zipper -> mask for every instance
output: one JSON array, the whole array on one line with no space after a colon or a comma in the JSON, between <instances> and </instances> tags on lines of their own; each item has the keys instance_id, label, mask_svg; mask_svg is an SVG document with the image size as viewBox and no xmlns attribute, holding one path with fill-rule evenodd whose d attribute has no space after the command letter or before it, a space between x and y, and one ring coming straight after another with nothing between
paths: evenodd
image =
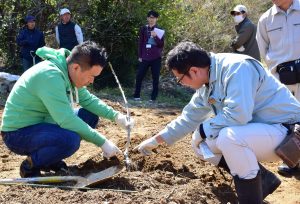
<instances>
[{"instance_id":1,"label":"zipper","mask_svg":"<svg viewBox=\"0 0 300 204\"><path fill-rule=\"evenodd\" d=\"M278 30L282 31L282 27L278 27L280 28L276 28L266 31L268 32L272 32Z\"/></svg>"}]
</instances>

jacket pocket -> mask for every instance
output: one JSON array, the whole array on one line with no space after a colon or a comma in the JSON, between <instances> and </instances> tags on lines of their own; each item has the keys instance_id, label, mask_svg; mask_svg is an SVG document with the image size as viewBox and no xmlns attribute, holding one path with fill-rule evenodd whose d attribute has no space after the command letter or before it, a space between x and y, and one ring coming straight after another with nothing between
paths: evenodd
<instances>
[{"instance_id":1,"label":"jacket pocket","mask_svg":"<svg viewBox=\"0 0 300 204\"><path fill-rule=\"evenodd\" d=\"M283 45L283 31L282 27L275 27L271 28L267 28L268 35L270 40L270 45L272 50L282 49Z\"/></svg>"},{"instance_id":2,"label":"jacket pocket","mask_svg":"<svg viewBox=\"0 0 300 204\"><path fill-rule=\"evenodd\" d=\"M294 42L295 42L299 43L300 41L300 21L299 23L295 23L293 24L293 28Z\"/></svg>"}]
</instances>

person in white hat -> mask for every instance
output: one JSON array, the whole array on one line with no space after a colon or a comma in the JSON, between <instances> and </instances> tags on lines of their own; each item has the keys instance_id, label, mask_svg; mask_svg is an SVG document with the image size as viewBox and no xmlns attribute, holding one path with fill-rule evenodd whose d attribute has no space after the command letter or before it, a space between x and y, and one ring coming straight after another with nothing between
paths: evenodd
<instances>
[{"instance_id":1,"label":"person in white hat","mask_svg":"<svg viewBox=\"0 0 300 204\"><path fill-rule=\"evenodd\" d=\"M58 24L55 29L56 35L56 39L59 45L59 48L65 48L69 50L71 50L77 45L82 43L83 41L83 34L81 29L79 25L71 21L71 13L69 9L65 8L61 9L59 14L60 14L61 23Z\"/></svg>"},{"instance_id":2,"label":"person in white hat","mask_svg":"<svg viewBox=\"0 0 300 204\"><path fill-rule=\"evenodd\" d=\"M233 17L236 24L235 27L236 33L237 31L237 36L232 40L231 45L235 53L244 54L248 55L260 61L260 55L258 45L256 39L256 25L252 23L250 19L249 20L247 12L248 14L247 8L243 5L238 5L234 7L234 8L230 13Z\"/></svg>"}]
</instances>

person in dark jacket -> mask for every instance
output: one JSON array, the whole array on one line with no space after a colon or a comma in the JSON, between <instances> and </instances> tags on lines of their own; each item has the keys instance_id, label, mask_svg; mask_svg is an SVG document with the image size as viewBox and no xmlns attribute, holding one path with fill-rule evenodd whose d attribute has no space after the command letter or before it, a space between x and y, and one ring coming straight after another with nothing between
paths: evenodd
<instances>
[{"instance_id":1,"label":"person in dark jacket","mask_svg":"<svg viewBox=\"0 0 300 204\"><path fill-rule=\"evenodd\" d=\"M65 8L64 8L60 10L60 15L61 21L55 29L56 35L56 39L59 45L59 48L65 48L71 51L75 46L82 43L83 41L83 34L81 29L78 24L75 23L71 21L71 13L69 9Z\"/></svg>"},{"instance_id":2,"label":"person in dark jacket","mask_svg":"<svg viewBox=\"0 0 300 204\"><path fill-rule=\"evenodd\" d=\"M161 58L162 52L164 45L164 30L161 29L156 25L159 15L156 11L152 10L148 12L147 17L148 24L141 27L139 32L138 51L138 58L139 64L137 73L136 78L136 83L134 95L134 100L140 100L140 96L142 81L146 74L149 67L151 67L152 76L153 82L152 81L153 89L150 101L155 101L157 97L158 93L159 79L161 64Z\"/></svg>"},{"instance_id":3,"label":"person in dark jacket","mask_svg":"<svg viewBox=\"0 0 300 204\"><path fill-rule=\"evenodd\" d=\"M234 18L235 24L236 22L235 28L237 35L231 43L231 47L232 47L235 53L244 54L248 55L260 61L260 55L258 45L256 39L256 25L252 23L250 19L247 16L247 8L243 5L237 5L230 13Z\"/></svg>"},{"instance_id":4,"label":"person in dark jacket","mask_svg":"<svg viewBox=\"0 0 300 204\"><path fill-rule=\"evenodd\" d=\"M41 61L39 57L35 55L35 51L39 48L45 46L45 41L43 32L42 32L35 27L35 20L36 20L34 16L29 15L25 17L26 26L21 30L17 37L17 43L21 48L21 55L23 70L25 71L35 64Z\"/></svg>"}]
</instances>

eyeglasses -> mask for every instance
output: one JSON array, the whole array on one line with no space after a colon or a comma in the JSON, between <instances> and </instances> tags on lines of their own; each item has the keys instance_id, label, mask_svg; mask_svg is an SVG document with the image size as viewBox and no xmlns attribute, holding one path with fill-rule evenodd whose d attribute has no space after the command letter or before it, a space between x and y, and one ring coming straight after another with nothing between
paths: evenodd
<instances>
[{"instance_id":1,"label":"eyeglasses","mask_svg":"<svg viewBox=\"0 0 300 204\"><path fill-rule=\"evenodd\" d=\"M190 68L188 68L183 74L180 78L178 78L176 82L178 83L176 84L180 84L183 79L186 74L187 76L188 71L189 73Z\"/></svg>"}]
</instances>

